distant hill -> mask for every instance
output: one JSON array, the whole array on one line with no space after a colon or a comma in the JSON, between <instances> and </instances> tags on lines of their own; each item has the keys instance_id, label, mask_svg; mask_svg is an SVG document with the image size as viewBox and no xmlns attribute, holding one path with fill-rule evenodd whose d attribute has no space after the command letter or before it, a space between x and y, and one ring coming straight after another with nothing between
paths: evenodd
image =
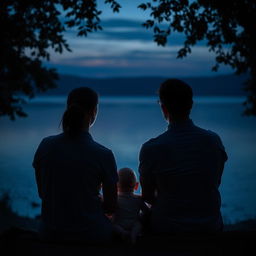
<instances>
[{"instance_id":1,"label":"distant hill","mask_svg":"<svg viewBox=\"0 0 256 256\"><path fill-rule=\"evenodd\" d=\"M93 88L101 95L111 95L115 96L128 95L126 96L132 95L145 96L156 95L159 85L167 78L161 77L145 77L111 78L88 78L66 75L61 75L58 84L58 88L46 92L47 95L65 95L74 88L83 86L87 86ZM246 75L237 76L233 75L219 75L221 76L205 77L180 78L193 87L194 95L199 96L242 96L246 94L243 89L243 84L247 77Z\"/></svg>"}]
</instances>

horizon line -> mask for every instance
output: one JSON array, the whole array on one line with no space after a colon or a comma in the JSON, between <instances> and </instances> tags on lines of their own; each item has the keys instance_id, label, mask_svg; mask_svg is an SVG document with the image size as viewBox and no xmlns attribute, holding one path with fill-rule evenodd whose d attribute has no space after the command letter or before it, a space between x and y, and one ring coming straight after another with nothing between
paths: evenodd
<instances>
[{"instance_id":1,"label":"horizon line","mask_svg":"<svg viewBox=\"0 0 256 256\"><path fill-rule=\"evenodd\" d=\"M136 79L147 78L161 78L165 79L172 78L191 79L198 78L213 78L217 77L234 76L238 76L236 77L242 76L246 76L246 74L240 74L230 73L211 75L204 75L198 76L200 75L190 76L166 76L148 75L149 76L144 75L138 76L139 75L133 76L114 76L96 77L87 76L72 74L59 73L59 76L68 76L80 78L91 79L131 79L138 78Z\"/></svg>"}]
</instances>

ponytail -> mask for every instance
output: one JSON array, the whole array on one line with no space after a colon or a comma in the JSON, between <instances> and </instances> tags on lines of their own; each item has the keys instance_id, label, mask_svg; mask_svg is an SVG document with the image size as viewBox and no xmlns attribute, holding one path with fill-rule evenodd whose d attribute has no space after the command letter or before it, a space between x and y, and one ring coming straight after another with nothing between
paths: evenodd
<instances>
[{"instance_id":1,"label":"ponytail","mask_svg":"<svg viewBox=\"0 0 256 256\"><path fill-rule=\"evenodd\" d=\"M64 113L62 119L62 128L65 134L67 134L71 136L75 135L82 131L84 127L84 122L86 121L86 117L88 114L88 118L92 114L98 103L98 96L96 92L91 89L87 87L80 87L82 88L77 88L71 91L68 96L67 103L67 108Z\"/></svg>"},{"instance_id":2,"label":"ponytail","mask_svg":"<svg viewBox=\"0 0 256 256\"><path fill-rule=\"evenodd\" d=\"M85 113L82 108L79 105L73 104L67 108L63 115L62 122L62 128L65 134L73 135L81 131L85 117Z\"/></svg>"}]
</instances>

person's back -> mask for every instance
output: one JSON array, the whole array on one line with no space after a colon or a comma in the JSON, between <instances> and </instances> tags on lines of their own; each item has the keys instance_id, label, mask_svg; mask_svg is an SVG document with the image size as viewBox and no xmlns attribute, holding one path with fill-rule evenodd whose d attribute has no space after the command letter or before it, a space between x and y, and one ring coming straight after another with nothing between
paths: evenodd
<instances>
[{"instance_id":1,"label":"person's back","mask_svg":"<svg viewBox=\"0 0 256 256\"><path fill-rule=\"evenodd\" d=\"M152 175L155 179L157 194L152 210L153 229L160 232L168 232L171 226L173 232L181 230L184 231L195 230L209 230L220 229L222 225L220 210L220 197L218 189L222 173L223 153L224 150L218 138L215 134L197 127L190 120L177 127L170 127L168 131L158 137L144 144L144 150L150 151L150 159L152 166Z\"/></svg>"},{"instance_id":2,"label":"person's back","mask_svg":"<svg viewBox=\"0 0 256 256\"><path fill-rule=\"evenodd\" d=\"M39 194L42 200L42 208L41 213L42 217L41 234L48 239L83 240L95 242L107 241L111 238L112 228L111 224L104 214L103 203L99 196L101 185L104 189L116 187L117 177L115 160L112 152L108 149L95 142L87 130L80 130L73 134L65 132L55 136L51 136L43 139L36 152L33 164L36 171ZM116 191L110 194L115 204Z\"/></svg>"},{"instance_id":3,"label":"person's back","mask_svg":"<svg viewBox=\"0 0 256 256\"><path fill-rule=\"evenodd\" d=\"M140 196L137 196L131 193L119 193L118 196L117 205L117 209L114 216L114 224L119 225L125 229L125 230L130 231L135 223L137 222L139 217L139 213L142 207L143 202Z\"/></svg>"},{"instance_id":4,"label":"person's back","mask_svg":"<svg viewBox=\"0 0 256 256\"><path fill-rule=\"evenodd\" d=\"M42 220L45 229L58 232L74 232L78 234L90 232L90 236L97 232L97 228L104 231L104 225L109 230L109 225L105 218L102 207L102 203L99 196L99 190L102 182L108 182L104 180L104 175L107 176L107 172L114 169L114 160L111 151L94 142L89 133L83 132L73 140L64 134L49 137L43 140L37 152L38 157L35 161L40 162L42 185ZM114 180L109 182L116 182Z\"/></svg>"},{"instance_id":5,"label":"person's back","mask_svg":"<svg viewBox=\"0 0 256 256\"><path fill-rule=\"evenodd\" d=\"M218 188L220 184L224 163L226 160L226 154L224 148L218 135L210 131L205 130L195 126L188 117L183 120L177 120L170 122L168 130L160 136L145 143L142 147L140 154L140 170L142 185L142 189L144 193L145 199L152 203L152 217L151 219L153 231L161 233L200 231L216 231L221 230L223 225L220 210L221 202Z\"/></svg>"}]
</instances>

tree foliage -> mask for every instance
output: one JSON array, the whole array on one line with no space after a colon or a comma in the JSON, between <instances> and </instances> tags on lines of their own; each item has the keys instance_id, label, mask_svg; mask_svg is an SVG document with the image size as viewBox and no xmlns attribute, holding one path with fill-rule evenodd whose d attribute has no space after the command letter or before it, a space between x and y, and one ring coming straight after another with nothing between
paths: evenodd
<instances>
[{"instance_id":1,"label":"tree foliage","mask_svg":"<svg viewBox=\"0 0 256 256\"><path fill-rule=\"evenodd\" d=\"M2 32L0 52L0 115L8 115L12 120L17 116L26 116L21 106L25 101L24 96L33 97L35 93L55 87L58 76L56 70L43 66L43 61L50 59L50 50L61 54L64 50L71 51L67 42L64 37L64 33L67 29L76 28L78 36L85 36L89 33L101 30L100 21L101 12L98 8L96 0L5 0L0 2L0 28ZM154 39L157 44L162 46L166 45L169 37L175 32L179 32L185 35L184 45L178 52L177 58L182 58L191 53L193 46L199 41L204 40L209 48L209 51L214 52L216 57L216 64L212 69L217 71L220 64L229 65L237 74L249 73L250 77L246 85L246 89L249 93L245 106L245 114L256 115L256 2L251 0L227 0L223 1L213 0L152 0L138 5L141 10L150 12L151 18L142 25L149 29L153 29ZM104 0L114 12L118 12L121 6L116 0Z\"/></svg>"},{"instance_id":2,"label":"tree foliage","mask_svg":"<svg viewBox=\"0 0 256 256\"><path fill-rule=\"evenodd\" d=\"M12 120L17 116L27 116L21 106L26 102L24 96L31 98L36 92L43 91L56 86L56 79L58 79L58 75L55 69L45 68L42 61L50 59L50 51L61 53L65 50L70 51L69 45L64 37L64 32L69 28L77 28L77 36L85 36L89 33L102 29L100 25L100 17L101 11L98 10L96 0L39 0L5 0L0 2L0 28L1 32L0 63L0 115L8 115ZM105 0L105 4L109 4L114 13L119 11L120 6L115 0Z\"/></svg>"},{"instance_id":3,"label":"tree foliage","mask_svg":"<svg viewBox=\"0 0 256 256\"><path fill-rule=\"evenodd\" d=\"M212 67L213 71L217 71L221 64L228 65L234 70L236 74L246 73L250 73L250 78L246 83L245 89L248 91L248 97L245 103L245 114L250 115L256 115L256 1L248 0L227 0L223 1L215 0L155 0L139 5L139 8L145 11L150 11L151 18L142 25L149 29L153 29L154 37L154 41L159 45L166 45L168 38L172 33L177 32L183 33L185 36L184 46L178 52L177 58L182 58L190 54L194 45L199 41L205 40L210 52L214 52L216 57L216 64Z\"/></svg>"}]
</instances>

